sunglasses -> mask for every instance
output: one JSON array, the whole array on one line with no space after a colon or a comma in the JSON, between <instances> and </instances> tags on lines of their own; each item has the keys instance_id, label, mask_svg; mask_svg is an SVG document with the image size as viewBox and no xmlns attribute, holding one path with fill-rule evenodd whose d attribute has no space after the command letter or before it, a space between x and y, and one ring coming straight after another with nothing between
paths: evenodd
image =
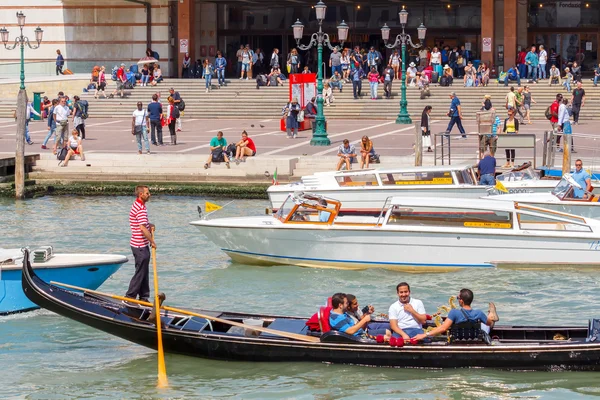
<instances>
[{"instance_id":1,"label":"sunglasses","mask_svg":"<svg viewBox=\"0 0 600 400\"><path fill-rule=\"evenodd\" d=\"M576 167L580 167L583 165L581 164L575 164Z\"/></svg>"}]
</instances>

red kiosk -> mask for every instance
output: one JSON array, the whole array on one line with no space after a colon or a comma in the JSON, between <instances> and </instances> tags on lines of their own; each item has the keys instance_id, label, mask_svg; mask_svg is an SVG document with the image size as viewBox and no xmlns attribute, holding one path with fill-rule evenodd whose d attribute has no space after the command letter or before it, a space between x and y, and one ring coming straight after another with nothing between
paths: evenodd
<instances>
[{"instance_id":1,"label":"red kiosk","mask_svg":"<svg viewBox=\"0 0 600 400\"><path fill-rule=\"evenodd\" d=\"M308 74L289 74L289 101L291 102L293 98L297 98L300 105L303 110L312 98L317 96L316 79L316 73L310 73ZM311 129L309 120L305 120L299 123L299 131ZM280 127L281 131L286 131L286 123L283 117L280 122Z\"/></svg>"}]
</instances>

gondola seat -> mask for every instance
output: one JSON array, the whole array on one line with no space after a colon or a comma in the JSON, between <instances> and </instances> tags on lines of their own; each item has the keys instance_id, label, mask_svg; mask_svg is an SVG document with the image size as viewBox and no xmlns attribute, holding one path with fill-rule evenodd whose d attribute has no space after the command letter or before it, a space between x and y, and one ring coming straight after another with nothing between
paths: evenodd
<instances>
[{"instance_id":1,"label":"gondola seat","mask_svg":"<svg viewBox=\"0 0 600 400\"><path fill-rule=\"evenodd\" d=\"M364 338L359 336L351 335L339 331L329 330L328 332L321 335L320 339L322 343L376 343L372 339Z\"/></svg>"},{"instance_id":2,"label":"gondola seat","mask_svg":"<svg viewBox=\"0 0 600 400\"><path fill-rule=\"evenodd\" d=\"M181 330L183 331L187 331L200 332L210 326L210 322L206 319L192 316L190 318L186 318L182 319L179 323L172 327ZM208 329L211 330L213 329Z\"/></svg>"},{"instance_id":3,"label":"gondola seat","mask_svg":"<svg viewBox=\"0 0 600 400\"><path fill-rule=\"evenodd\" d=\"M331 331L331 328L329 323L329 319L332 308L331 306L326 306L328 307L320 307L318 313L318 317L320 329L321 333L323 334L327 333Z\"/></svg>"},{"instance_id":4,"label":"gondola seat","mask_svg":"<svg viewBox=\"0 0 600 400\"><path fill-rule=\"evenodd\" d=\"M308 328L306 325L306 320L292 319L280 318L276 318L272 323L268 325L268 328L271 329L290 333L299 334L307 334ZM282 337L272 333L262 332L258 337L265 338L280 338Z\"/></svg>"},{"instance_id":5,"label":"gondola seat","mask_svg":"<svg viewBox=\"0 0 600 400\"><path fill-rule=\"evenodd\" d=\"M472 344L481 343L491 344L491 340L489 334L481 329L481 322L476 322L468 321L456 324L453 324L449 330L449 339L450 343Z\"/></svg>"}]
</instances>

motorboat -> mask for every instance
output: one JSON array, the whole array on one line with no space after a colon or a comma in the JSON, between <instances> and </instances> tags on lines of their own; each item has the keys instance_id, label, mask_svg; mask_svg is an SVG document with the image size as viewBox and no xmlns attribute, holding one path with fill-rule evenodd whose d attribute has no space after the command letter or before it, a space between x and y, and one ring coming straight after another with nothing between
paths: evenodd
<instances>
[{"instance_id":1,"label":"motorboat","mask_svg":"<svg viewBox=\"0 0 600 400\"><path fill-rule=\"evenodd\" d=\"M592 192L588 192L583 188L572 178L571 174L565 174L557 185L551 192L539 193L517 194L503 194L494 188L490 188L489 192L489 196L482 198L515 202L554 210L577 215L589 218L600 218L600 208L599 195ZM575 195L577 189L581 190L585 193L581 198Z\"/></svg>"},{"instance_id":2,"label":"motorboat","mask_svg":"<svg viewBox=\"0 0 600 400\"><path fill-rule=\"evenodd\" d=\"M271 185L267 191L273 211L277 211L290 193L298 191L307 192L340 200L344 206L342 213L347 213L357 210L361 212L366 210L377 211L381 208L388 197L429 197L448 198L452 197L475 198L487 195L485 186L478 185L476 170L471 164L419 167L410 167L391 169L373 169L321 172L302 177L301 181L283 185ZM559 183L557 179L541 179L538 173L532 168L530 163L527 163L497 176L497 180L503 183L509 193L533 193L550 191Z\"/></svg>"},{"instance_id":3,"label":"motorboat","mask_svg":"<svg viewBox=\"0 0 600 400\"><path fill-rule=\"evenodd\" d=\"M579 216L513 202L481 199L392 197L387 200L378 215L339 215L342 205L339 201L308 193L294 193L285 201L276 214L263 216L206 219L190 222L235 262L260 265L294 265L308 267L352 269L380 268L413 272L433 272L452 271L464 268L600 268L600 221Z\"/></svg>"},{"instance_id":4,"label":"motorboat","mask_svg":"<svg viewBox=\"0 0 600 400\"><path fill-rule=\"evenodd\" d=\"M29 253L33 267L42 278L48 280L56 280L91 289L95 289L99 287L120 268L122 264L128 261L127 256L112 254L55 254L52 246L44 246ZM31 302L24 294L21 287L21 271L24 254L22 249L0 249L0 315L4 315L38 309L37 305Z\"/></svg>"},{"instance_id":5,"label":"motorboat","mask_svg":"<svg viewBox=\"0 0 600 400\"><path fill-rule=\"evenodd\" d=\"M178 310L163 305L160 314L163 347L165 352L211 359L254 362L312 362L412 368L486 368L553 371L562 370L600 370L599 320L591 320L588 326L526 326L494 325L487 341L478 327L457 326L446 335L426 343L397 341L388 343L331 330L328 324L328 307L320 307L317 312L318 325L313 331L307 323L309 318L231 312ZM130 306L106 294L84 291L83 295L43 281L25 259L22 280L23 290L31 301L48 310L109 334L152 349L158 349L156 318L150 318L152 311L149 305ZM434 325L429 321L425 329Z\"/></svg>"}]
</instances>

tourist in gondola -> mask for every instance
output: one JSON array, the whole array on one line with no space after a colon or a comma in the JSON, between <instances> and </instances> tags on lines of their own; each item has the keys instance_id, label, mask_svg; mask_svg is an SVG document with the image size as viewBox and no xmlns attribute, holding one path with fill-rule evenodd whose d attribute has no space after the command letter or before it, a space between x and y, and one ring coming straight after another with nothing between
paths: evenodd
<instances>
[{"instance_id":1,"label":"tourist in gondola","mask_svg":"<svg viewBox=\"0 0 600 400\"><path fill-rule=\"evenodd\" d=\"M405 282L400 282L396 288L398 297L398 301L391 305L388 312L392 334L396 337L401 337L407 340L418 335L423 333L423 325L427 320L427 315L422 301L411 297L410 286Z\"/></svg>"},{"instance_id":2,"label":"tourist in gondola","mask_svg":"<svg viewBox=\"0 0 600 400\"><path fill-rule=\"evenodd\" d=\"M417 334L414 338L417 340L422 340L446 332L452 325L470 321L471 322L481 322L491 329L494 325L499 320L494 303L489 303L489 307L488 314L483 313L483 311L471 308L471 305L474 298L473 292L469 289L461 289L457 299L461 308L450 310L446 319L442 325L433 329L426 333Z\"/></svg>"},{"instance_id":3,"label":"tourist in gondola","mask_svg":"<svg viewBox=\"0 0 600 400\"><path fill-rule=\"evenodd\" d=\"M348 300L345 294L337 293L332 298L332 308L329 319L329 323L332 330L342 332L350 335L359 336L366 334L365 328L371 319L370 313L364 316L357 322L345 313L348 307Z\"/></svg>"}]
</instances>

